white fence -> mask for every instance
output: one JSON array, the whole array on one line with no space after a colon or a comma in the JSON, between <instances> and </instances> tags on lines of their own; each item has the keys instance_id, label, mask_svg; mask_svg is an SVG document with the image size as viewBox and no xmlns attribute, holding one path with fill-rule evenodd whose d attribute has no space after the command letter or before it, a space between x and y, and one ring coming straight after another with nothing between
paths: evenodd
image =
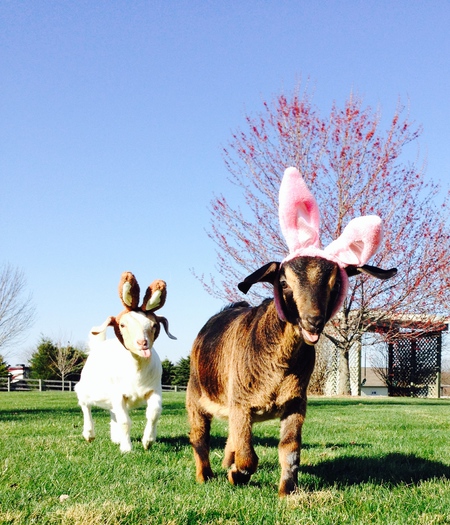
<instances>
[{"instance_id":1,"label":"white fence","mask_svg":"<svg viewBox=\"0 0 450 525\"><path fill-rule=\"evenodd\" d=\"M36 379L27 379L13 380L10 377L6 378L0 378L0 391L73 391L77 382L73 381L50 380ZM187 386L167 385L162 385L163 391L185 391Z\"/></svg>"}]
</instances>

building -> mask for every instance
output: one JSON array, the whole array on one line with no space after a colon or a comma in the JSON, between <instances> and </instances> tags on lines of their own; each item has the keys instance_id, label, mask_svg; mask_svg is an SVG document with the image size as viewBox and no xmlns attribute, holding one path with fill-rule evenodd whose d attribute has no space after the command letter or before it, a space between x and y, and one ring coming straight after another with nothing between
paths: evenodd
<instances>
[{"instance_id":1,"label":"building","mask_svg":"<svg viewBox=\"0 0 450 525\"><path fill-rule=\"evenodd\" d=\"M361 381L360 392L361 396L388 396L389 394L388 386L386 384L376 373L373 368L366 368L362 367L361 370Z\"/></svg>"},{"instance_id":2,"label":"building","mask_svg":"<svg viewBox=\"0 0 450 525\"><path fill-rule=\"evenodd\" d=\"M15 382L26 379L29 377L30 369L29 367L23 364L16 364L18 365L8 367L8 371L9 373L11 378L11 382Z\"/></svg>"},{"instance_id":3,"label":"building","mask_svg":"<svg viewBox=\"0 0 450 525\"><path fill-rule=\"evenodd\" d=\"M450 381L443 381L441 375L442 333L448 330L450 318L441 316L407 315L394 315L373 311L372 315L368 311L366 321L370 327L368 333L380 334L389 332L391 341L382 343L386 349L385 381L374 370L361 364L361 355L364 351L360 344L354 344L349 353L350 385L352 395L376 395L437 398L450 395ZM339 372L339 358L338 351L334 348L331 368L325 388L326 395L335 395L338 390ZM364 347L364 338L362 343Z\"/></svg>"}]
</instances>

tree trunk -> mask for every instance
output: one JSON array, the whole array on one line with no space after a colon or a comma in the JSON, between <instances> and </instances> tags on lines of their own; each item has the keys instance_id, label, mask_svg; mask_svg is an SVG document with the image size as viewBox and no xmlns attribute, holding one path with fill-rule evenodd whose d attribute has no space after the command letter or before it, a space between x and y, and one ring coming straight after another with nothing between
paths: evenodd
<instances>
[{"instance_id":1,"label":"tree trunk","mask_svg":"<svg viewBox=\"0 0 450 525\"><path fill-rule=\"evenodd\" d=\"M350 378L349 355L349 350L348 345L344 347L340 347L339 351L338 380L338 384L337 395L342 396L350 396L351 394Z\"/></svg>"},{"instance_id":2,"label":"tree trunk","mask_svg":"<svg viewBox=\"0 0 450 525\"><path fill-rule=\"evenodd\" d=\"M357 353L357 364L358 368L357 373L357 396L361 396L361 365L362 343L362 338L358 337L355 343L355 345Z\"/></svg>"}]
</instances>

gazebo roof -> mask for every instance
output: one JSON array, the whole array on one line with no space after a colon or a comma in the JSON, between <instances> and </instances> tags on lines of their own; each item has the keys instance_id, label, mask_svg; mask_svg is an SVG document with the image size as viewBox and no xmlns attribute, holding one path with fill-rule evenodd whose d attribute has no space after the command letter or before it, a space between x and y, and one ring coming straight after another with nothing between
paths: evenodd
<instances>
[{"instance_id":1,"label":"gazebo roof","mask_svg":"<svg viewBox=\"0 0 450 525\"><path fill-rule=\"evenodd\" d=\"M449 330L450 321L450 317L441 315L427 314L392 313L378 309L364 311L363 318L363 323L369 326L369 331L407 330L431 333L443 332ZM350 318L357 318L361 315L359 311L351 311ZM340 312L336 317L338 318L342 316Z\"/></svg>"},{"instance_id":2,"label":"gazebo roof","mask_svg":"<svg viewBox=\"0 0 450 525\"><path fill-rule=\"evenodd\" d=\"M366 318L368 323L374 323L374 329L406 329L430 332L440 332L448 330L450 322L450 317L439 315L413 314L407 313L401 314L397 313L381 312L373 312L373 315L369 314Z\"/></svg>"}]
</instances>

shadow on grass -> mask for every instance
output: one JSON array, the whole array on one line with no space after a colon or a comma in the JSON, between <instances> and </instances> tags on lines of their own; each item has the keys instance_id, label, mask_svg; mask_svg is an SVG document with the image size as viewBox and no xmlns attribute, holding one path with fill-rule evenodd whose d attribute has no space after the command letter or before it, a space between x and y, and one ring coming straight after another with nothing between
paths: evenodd
<instances>
[{"instance_id":1,"label":"shadow on grass","mask_svg":"<svg viewBox=\"0 0 450 525\"><path fill-rule=\"evenodd\" d=\"M35 408L37 409L30 408L24 409L0 410L0 421L7 421L28 419L33 418L35 419L40 418L48 418L49 416L53 418L65 418L67 415L82 414L79 406L76 406L72 408Z\"/></svg>"},{"instance_id":2,"label":"shadow on grass","mask_svg":"<svg viewBox=\"0 0 450 525\"><path fill-rule=\"evenodd\" d=\"M440 462L429 460L413 455L393 453L378 457L365 457L345 456L323 461L316 465L300 465L300 483L303 488L322 488L333 486L346 486L369 483L394 485L407 484L415 484L435 478L443 478L450 479L450 467ZM310 475L313 479L308 482Z\"/></svg>"},{"instance_id":3,"label":"shadow on grass","mask_svg":"<svg viewBox=\"0 0 450 525\"><path fill-rule=\"evenodd\" d=\"M353 449L358 448L366 448L371 446L364 443L346 442L344 443L330 442L328 443L306 443L302 444L302 450L315 449L329 449L333 450L349 448ZM187 433L186 435L170 436L158 435L157 441L169 447L172 447L178 450L183 446L190 447L189 437ZM265 437L253 436L252 442L255 447L265 447L278 449L279 439L275 437ZM210 439L210 449L219 453L223 453L225 448L227 438L223 436L212 435ZM139 438L133 438L137 440Z\"/></svg>"},{"instance_id":4,"label":"shadow on grass","mask_svg":"<svg viewBox=\"0 0 450 525\"><path fill-rule=\"evenodd\" d=\"M346 487L368 483L372 484L393 486L402 485L416 485L424 481L435 479L450 479L450 466L441 462L425 459L412 454L391 453L385 455L369 457L359 457L352 455L346 455L336 458L326 459L315 465L306 465L301 463L299 473L299 486L304 490L310 491L321 490L333 487ZM157 440L170 449L179 450L190 446L188 435L173 437L161 437ZM280 467L277 459L266 457L260 461L258 470L279 471ZM211 453L218 452L222 455L226 442L226 438L222 436L211 436ZM277 447L279 441L274 438L262 438L254 437L254 445ZM365 444L343 443L331 443L324 446L328 448L369 447ZM257 472L250 481L250 486L263 487ZM225 470L221 469L215 472L217 478L226 478ZM306 445L302 448L325 447L321 445Z\"/></svg>"},{"instance_id":5,"label":"shadow on grass","mask_svg":"<svg viewBox=\"0 0 450 525\"><path fill-rule=\"evenodd\" d=\"M331 488L342 488L366 484L381 485L392 487L403 485L417 485L427 480L450 479L450 467L440 462L428 460L412 455L394 453L376 458L343 457L324 461L316 465L301 465L299 472L299 488L305 491L325 490ZM276 470L280 469L278 462L272 461L264 461L258 466L258 470ZM249 482L249 486L263 488L264 483L259 480L257 471ZM224 472L216 472L216 477L225 477Z\"/></svg>"},{"instance_id":6,"label":"shadow on grass","mask_svg":"<svg viewBox=\"0 0 450 525\"><path fill-rule=\"evenodd\" d=\"M338 406L359 406L370 407L379 406L383 407L410 406L450 406L449 399L408 398L410 397L371 397L335 398L310 397L308 400L308 406L318 408L332 408Z\"/></svg>"}]
</instances>

